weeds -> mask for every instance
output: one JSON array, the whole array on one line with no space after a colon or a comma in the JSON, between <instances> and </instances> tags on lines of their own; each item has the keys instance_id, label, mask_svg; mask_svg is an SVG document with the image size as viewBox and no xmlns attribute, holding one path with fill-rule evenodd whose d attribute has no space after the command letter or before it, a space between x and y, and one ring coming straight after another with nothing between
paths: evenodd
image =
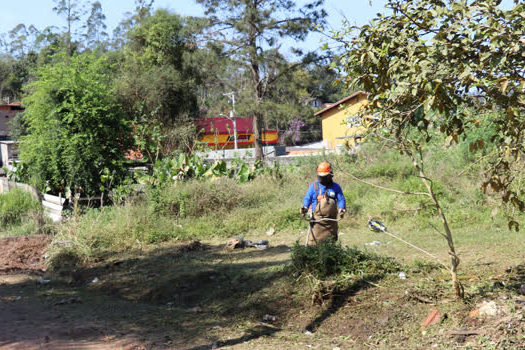
<instances>
[{"instance_id":1,"label":"weeds","mask_svg":"<svg viewBox=\"0 0 525 350\"><path fill-rule=\"evenodd\" d=\"M363 236L360 231L370 217L378 216L386 219L388 224L405 233L410 241L430 251L443 248L437 240L429 240L427 233L434 230L437 224L433 218L433 210L424 198L406 196L385 192L353 180L345 173L361 173L369 181L400 189L414 191L420 189L420 180L410 175L408 168L397 153L382 149L377 145L363 145L363 151L351 157L343 156L304 157L289 165L272 167L279 176L269 170L244 183L234 177L226 176L205 178L191 177L177 182L165 174L166 184L155 186L146 186L144 194L119 206L88 210L85 215L75 217L63 226L57 239L73 240L81 255L92 258L114 251L140 249L145 245L174 240L199 239L217 237L221 239L239 235L250 237L265 234L269 227L275 228L279 240L287 235L292 236L286 244L295 240L300 232L306 230L307 224L297 213L309 184L314 181L316 164L321 160L328 160L334 164L336 181L341 184L347 200L347 218L339 224L341 232L349 232L349 236L344 236L345 243L360 245L378 237ZM476 240L476 232L486 229L504 233L499 224L503 219L502 214L490 215L495 202L488 196L478 191L470 191L478 185L467 177L453 178L439 177L435 184L438 194L444 198L446 210L450 212L451 224L462 228L466 232L458 237L458 244ZM432 153L429 171L457 173L461 171L452 160L457 158L458 149ZM388 253L400 254L401 249L394 245ZM418 257L412 253L407 258ZM468 222L476 225L465 226Z\"/></svg>"},{"instance_id":2,"label":"weeds","mask_svg":"<svg viewBox=\"0 0 525 350\"><path fill-rule=\"evenodd\" d=\"M40 209L38 202L32 198L31 194L25 191L18 189L16 189L8 193L0 195L0 223L3 225L13 225L20 224L23 218L27 216L32 211L36 211Z\"/></svg>"},{"instance_id":3,"label":"weeds","mask_svg":"<svg viewBox=\"0 0 525 350\"><path fill-rule=\"evenodd\" d=\"M52 226L47 224L44 218L41 205L27 192L20 189L16 189L5 194L0 194L0 236L9 236L28 235L45 233L48 234L52 232Z\"/></svg>"}]
</instances>

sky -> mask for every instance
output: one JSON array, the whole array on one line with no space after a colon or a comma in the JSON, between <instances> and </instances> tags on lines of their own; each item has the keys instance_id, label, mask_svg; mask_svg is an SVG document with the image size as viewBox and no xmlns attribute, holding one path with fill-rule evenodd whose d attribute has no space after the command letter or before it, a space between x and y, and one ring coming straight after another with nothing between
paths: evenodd
<instances>
[{"instance_id":1,"label":"sky","mask_svg":"<svg viewBox=\"0 0 525 350\"><path fill-rule=\"evenodd\" d=\"M0 34L6 33L17 25L22 23L28 26L32 24L40 30L48 26L64 27L65 23L63 19L57 16L52 10L55 5L54 0L0 0ZM342 27L342 22L346 18L351 25L362 25L368 23L379 12L384 12L385 0L325 0L324 7L328 14L327 23L325 31L335 30ZM99 0L102 5L103 11L106 16L106 22L108 29L108 33L112 33L113 30L124 17L125 13L134 10L135 4L134 0ZM203 16L204 12L202 7L193 0L154 0L154 9L165 8L184 16ZM306 50L315 50L321 47L327 40L326 36L318 34L310 34L306 41L299 44L286 41L283 46L289 46L299 47ZM505 7L511 7L512 0L502 0ZM296 0L298 7L307 0ZM83 0L87 3L91 3L95 0Z\"/></svg>"},{"instance_id":2,"label":"sky","mask_svg":"<svg viewBox=\"0 0 525 350\"><path fill-rule=\"evenodd\" d=\"M55 4L53 0L0 0L0 33L6 33L17 25L22 23L28 26L32 24L40 30L48 26L54 26L61 27L65 25L65 21L56 15L52 10ZM340 28L344 18L348 19L351 24L361 25L367 23L377 12L381 12L387 0L325 0L324 7L328 14L326 30ZM103 11L106 16L106 24L110 34L124 17L124 13L135 9L134 0L99 0L102 5ZM155 0L154 5L156 9L165 8L184 16L203 16L204 12L201 6L197 4L195 0ZM310 50L320 47L326 39L320 35L310 35L301 47ZM306 0L296 1L298 6ZM89 4L94 1L88 0Z\"/></svg>"}]
</instances>

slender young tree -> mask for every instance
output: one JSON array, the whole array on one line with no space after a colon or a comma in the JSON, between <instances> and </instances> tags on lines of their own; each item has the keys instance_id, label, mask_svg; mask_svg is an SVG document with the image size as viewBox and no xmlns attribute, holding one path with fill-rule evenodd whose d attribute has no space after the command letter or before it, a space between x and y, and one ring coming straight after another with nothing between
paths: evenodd
<instances>
[{"instance_id":1,"label":"slender young tree","mask_svg":"<svg viewBox=\"0 0 525 350\"><path fill-rule=\"evenodd\" d=\"M269 60L268 53L273 54L273 50L267 50L279 45L278 38L288 38L301 42L318 25L323 25L326 13L321 7L325 0L314 0L298 10L294 1L288 0L197 0L197 2L204 6L209 17L211 32L216 35L216 40L220 41L227 48L226 53L231 56L235 57L244 64L245 69L250 72L251 80L251 88L253 96L252 113L254 117L253 127L255 140L255 156L258 161L263 158L262 147L261 128L264 115L261 106L264 97L270 85L281 76L269 77L263 66Z\"/></svg>"},{"instance_id":2,"label":"slender young tree","mask_svg":"<svg viewBox=\"0 0 525 350\"><path fill-rule=\"evenodd\" d=\"M463 289L456 275L459 261L445 208L440 203L440 197L425 167L425 145L435 135L443 134L449 144L474 133L481 124L478 116L490 113L495 132L491 141L496 145L495 152L486 157L485 179L481 189L500 195L503 202L521 211L525 211L524 193L519 183L523 173L523 160L525 156L525 55L524 22L525 3L516 1L514 6L507 10L502 8L500 0L468 1L444 0L388 0L386 7L392 11L386 15L379 15L371 24L361 27L356 36L352 27L336 37L344 40L351 32L351 37L346 43L346 52L342 59L342 65L347 73L346 77L350 86L362 86L369 94L369 102L362 113L376 116L376 121L370 127L370 131L388 137L399 150L411 158L417 174L423 183L441 221L451 260L450 272L457 298L463 297ZM471 152L484 147L484 140L480 138L469 145ZM519 223L510 216L509 229L519 229Z\"/></svg>"},{"instance_id":3,"label":"slender young tree","mask_svg":"<svg viewBox=\"0 0 525 350\"><path fill-rule=\"evenodd\" d=\"M66 22L66 32L65 39L66 51L69 57L72 55L72 40L73 28L74 24L80 20L84 12L83 7L83 2L80 0L53 0L55 4L53 10L57 15L65 17Z\"/></svg>"},{"instance_id":4,"label":"slender young tree","mask_svg":"<svg viewBox=\"0 0 525 350\"><path fill-rule=\"evenodd\" d=\"M90 14L87 20L85 25L86 33L84 34L86 47L90 48L92 49L101 45L108 39L108 35L106 31L107 27L105 23L106 17L103 12L101 2L99 1L92 2Z\"/></svg>"},{"instance_id":5,"label":"slender young tree","mask_svg":"<svg viewBox=\"0 0 525 350\"><path fill-rule=\"evenodd\" d=\"M9 46L9 53L15 57L23 57L27 52L27 48L28 36L29 34L25 25L23 24L19 24L8 32L10 41Z\"/></svg>"}]
</instances>

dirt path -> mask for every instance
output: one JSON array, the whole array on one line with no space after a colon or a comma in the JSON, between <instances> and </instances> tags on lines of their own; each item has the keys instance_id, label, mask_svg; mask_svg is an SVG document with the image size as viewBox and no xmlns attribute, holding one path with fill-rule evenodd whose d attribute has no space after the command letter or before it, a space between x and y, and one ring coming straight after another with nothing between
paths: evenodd
<instances>
[{"instance_id":1,"label":"dirt path","mask_svg":"<svg viewBox=\"0 0 525 350\"><path fill-rule=\"evenodd\" d=\"M95 305L83 305L80 297L57 292L57 286L61 289L62 285L56 285L53 281L46 283L42 279L44 264L44 255L51 238L47 236L33 236L29 237L13 237L0 240L2 251L0 258L0 349L22 349L26 350L37 349L145 349L140 342L117 330L111 328L111 324L98 319L91 314L85 312L87 308L97 307Z\"/></svg>"},{"instance_id":2,"label":"dirt path","mask_svg":"<svg viewBox=\"0 0 525 350\"><path fill-rule=\"evenodd\" d=\"M427 274L416 270L405 270L410 278L401 280L396 274L372 283L361 283L320 305L312 304L311 295L300 294L301 288L294 287L285 268L290 260L290 242L282 241L265 250L247 249L228 251L218 242L171 243L125 256L110 256L102 261L78 268L72 276L55 276L45 272L44 256L50 237L34 236L0 240L3 251L0 257L0 350L25 349L123 349L131 350L168 349L202 350L215 349L255 350L276 349L391 349L454 348L470 344L473 349L498 344L503 348L523 348L525 337L525 296L510 293L525 282L525 265L514 266L503 275L498 267L482 279L489 281L480 288L482 295L473 295L471 303L457 304L448 299L449 287L440 270L430 270ZM469 317L486 297L495 302L500 312L497 316L484 319ZM420 323L436 307L443 313L443 321L422 332ZM446 332L463 328L476 331L473 335L452 337Z\"/></svg>"},{"instance_id":3,"label":"dirt path","mask_svg":"<svg viewBox=\"0 0 525 350\"><path fill-rule=\"evenodd\" d=\"M112 333L112 329L93 318L82 316L76 309L75 303L82 301L73 297L69 299L65 298L58 301L49 298L45 292L38 295L43 290L38 286L37 277L24 274L0 276L0 349L131 349L144 349L135 339L128 339L125 334Z\"/></svg>"}]
</instances>

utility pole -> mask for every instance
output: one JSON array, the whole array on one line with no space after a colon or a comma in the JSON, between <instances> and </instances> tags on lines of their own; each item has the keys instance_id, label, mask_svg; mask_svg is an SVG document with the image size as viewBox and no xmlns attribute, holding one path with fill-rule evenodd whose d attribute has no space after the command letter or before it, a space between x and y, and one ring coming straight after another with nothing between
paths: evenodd
<instances>
[{"instance_id":1,"label":"utility pole","mask_svg":"<svg viewBox=\"0 0 525 350\"><path fill-rule=\"evenodd\" d=\"M235 93L233 92L229 92L231 93L226 93L222 95L229 97L231 99L232 103L232 109L230 109L230 114L229 119L233 121L234 137L234 149L238 150L237 131L237 126L235 112L234 114L235 108Z\"/></svg>"}]
</instances>

